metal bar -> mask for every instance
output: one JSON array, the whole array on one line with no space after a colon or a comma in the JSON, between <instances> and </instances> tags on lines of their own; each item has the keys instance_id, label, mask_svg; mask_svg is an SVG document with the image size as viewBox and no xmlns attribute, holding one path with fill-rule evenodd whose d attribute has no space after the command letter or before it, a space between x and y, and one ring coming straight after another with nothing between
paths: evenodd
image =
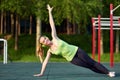
<instances>
[{"instance_id":1,"label":"metal bar","mask_svg":"<svg viewBox=\"0 0 120 80\"><path fill-rule=\"evenodd\" d=\"M5 40L5 64L7 64L7 40Z\"/></svg>"},{"instance_id":2,"label":"metal bar","mask_svg":"<svg viewBox=\"0 0 120 80\"><path fill-rule=\"evenodd\" d=\"M114 27L113 22L113 11L112 13L113 8L113 4L110 4L110 66L113 67L114 65L114 60L113 53L114 55L113 49L114 51L113 47L114 49L113 44L114 46L113 42L114 44L113 36L114 38L113 33L113 25Z\"/></svg>"},{"instance_id":3,"label":"metal bar","mask_svg":"<svg viewBox=\"0 0 120 80\"><path fill-rule=\"evenodd\" d=\"M103 23L110 23L110 21L101 21L101 25ZM113 21L113 23L115 23L119 24L119 21Z\"/></svg>"},{"instance_id":4,"label":"metal bar","mask_svg":"<svg viewBox=\"0 0 120 80\"><path fill-rule=\"evenodd\" d=\"M100 42L101 38L101 21L100 20L101 16L99 14L98 16L98 61L100 64L100 58L101 50L101 46Z\"/></svg>"},{"instance_id":5,"label":"metal bar","mask_svg":"<svg viewBox=\"0 0 120 80\"><path fill-rule=\"evenodd\" d=\"M112 10L113 12L118 8L120 7L120 5L119 5Z\"/></svg>"},{"instance_id":6,"label":"metal bar","mask_svg":"<svg viewBox=\"0 0 120 80\"><path fill-rule=\"evenodd\" d=\"M110 18L100 18L100 20L110 20ZM98 20L98 18L94 18L92 19Z\"/></svg>"},{"instance_id":7,"label":"metal bar","mask_svg":"<svg viewBox=\"0 0 120 80\"><path fill-rule=\"evenodd\" d=\"M101 24L101 26L110 26L110 24ZM120 26L120 24L113 24L113 26ZM95 26L98 26L98 24L95 24Z\"/></svg>"},{"instance_id":8,"label":"metal bar","mask_svg":"<svg viewBox=\"0 0 120 80\"><path fill-rule=\"evenodd\" d=\"M120 17L120 16L113 16L113 20L118 20ZM110 20L110 18L100 18L100 20ZM95 17L92 19L97 20L99 19Z\"/></svg>"},{"instance_id":9,"label":"metal bar","mask_svg":"<svg viewBox=\"0 0 120 80\"><path fill-rule=\"evenodd\" d=\"M95 25L94 27L95 23L94 25L95 22L93 18L92 19L92 58L95 59L95 54L96 50L95 52L96 48L95 50L95 43L96 45L95 40L96 42L95 37Z\"/></svg>"},{"instance_id":10,"label":"metal bar","mask_svg":"<svg viewBox=\"0 0 120 80\"><path fill-rule=\"evenodd\" d=\"M119 19L120 17L120 16L113 16L113 19Z\"/></svg>"},{"instance_id":11,"label":"metal bar","mask_svg":"<svg viewBox=\"0 0 120 80\"><path fill-rule=\"evenodd\" d=\"M7 40L3 39L0 39L0 41L3 41L4 42L3 47L3 64L7 64Z\"/></svg>"},{"instance_id":12,"label":"metal bar","mask_svg":"<svg viewBox=\"0 0 120 80\"><path fill-rule=\"evenodd\" d=\"M105 30L110 30L110 28L101 28L99 29ZM120 30L120 28L113 28L113 30ZM98 29L99 28L96 28L94 29Z\"/></svg>"}]
</instances>

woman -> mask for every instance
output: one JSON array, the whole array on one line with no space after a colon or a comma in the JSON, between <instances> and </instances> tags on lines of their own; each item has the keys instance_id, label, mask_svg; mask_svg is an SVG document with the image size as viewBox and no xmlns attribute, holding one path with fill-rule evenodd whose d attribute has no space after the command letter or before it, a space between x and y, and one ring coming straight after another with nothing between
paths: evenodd
<instances>
[{"instance_id":1,"label":"woman","mask_svg":"<svg viewBox=\"0 0 120 80\"><path fill-rule=\"evenodd\" d=\"M40 74L33 75L36 76L43 76L44 72L46 68L46 66L48 62L51 55L51 54L60 55L64 57L65 59L73 64L75 64L75 65L87 68L97 73L106 74L111 77L114 77L115 76L115 72L111 72L107 69L101 64L97 62L92 59L82 50L78 47L73 45L71 45L60 39L58 37L56 33L56 31L52 15L51 11L52 12L53 7L50 7L48 4L47 7L49 14L49 20L52 32L51 31L52 40L49 40L49 38L44 36L40 37L40 41L39 39L40 44L44 45L49 47L49 49L48 49L46 57L42 65L42 68Z\"/></svg>"}]
</instances>

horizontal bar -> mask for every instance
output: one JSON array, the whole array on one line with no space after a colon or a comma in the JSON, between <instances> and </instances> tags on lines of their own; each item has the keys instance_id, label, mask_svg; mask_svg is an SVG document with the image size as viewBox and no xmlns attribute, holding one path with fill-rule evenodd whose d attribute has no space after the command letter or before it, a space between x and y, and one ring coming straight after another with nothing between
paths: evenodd
<instances>
[{"instance_id":1,"label":"horizontal bar","mask_svg":"<svg viewBox=\"0 0 120 80\"><path fill-rule=\"evenodd\" d=\"M1 38L0 41L6 41L6 40Z\"/></svg>"},{"instance_id":2,"label":"horizontal bar","mask_svg":"<svg viewBox=\"0 0 120 80\"><path fill-rule=\"evenodd\" d=\"M117 20L120 19L120 16L113 16L113 20ZM100 18L100 20L110 20L110 18ZM98 18L93 18L94 20L98 20Z\"/></svg>"},{"instance_id":3,"label":"horizontal bar","mask_svg":"<svg viewBox=\"0 0 120 80\"><path fill-rule=\"evenodd\" d=\"M110 18L99 18L102 20L110 20ZM98 20L98 18L94 18L92 19Z\"/></svg>"},{"instance_id":4,"label":"horizontal bar","mask_svg":"<svg viewBox=\"0 0 120 80\"><path fill-rule=\"evenodd\" d=\"M102 23L107 23L107 24L111 22L109 21L100 21L102 25ZM119 24L119 21L113 21L114 25L115 23L118 24Z\"/></svg>"},{"instance_id":5,"label":"horizontal bar","mask_svg":"<svg viewBox=\"0 0 120 80\"><path fill-rule=\"evenodd\" d=\"M101 26L110 26L110 23L106 24L101 24ZM120 26L120 24L113 24L113 26ZM98 24L93 25L96 26L98 26Z\"/></svg>"},{"instance_id":6,"label":"horizontal bar","mask_svg":"<svg viewBox=\"0 0 120 80\"><path fill-rule=\"evenodd\" d=\"M120 16L113 16L113 18L115 18L120 19Z\"/></svg>"},{"instance_id":7,"label":"horizontal bar","mask_svg":"<svg viewBox=\"0 0 120 80\"><path fill-rule=\"evenodd\" d=\"M101 28L99 29L105 30L110 30L110 28ZM113 28L113 30L120 30L120 28ZM96 28L94 29L98 29L99 28Z\"/></svg>"}]
</instances>

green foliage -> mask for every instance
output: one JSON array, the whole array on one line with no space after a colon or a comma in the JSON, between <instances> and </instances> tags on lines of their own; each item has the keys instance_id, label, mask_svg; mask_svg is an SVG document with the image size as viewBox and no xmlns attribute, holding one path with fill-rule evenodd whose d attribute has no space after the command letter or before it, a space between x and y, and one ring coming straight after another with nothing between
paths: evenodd
<instances>
[{"instance_id":1,"label":"green foliage","mask_svg":"<svg viewBox=\"0 0 120 80\"><path fill-rule=\"evenodd\" d=\"M46 7L47 4L49 4L54 7L53 12L53 17L55 18L55 22L58 26L59 25L63 22L63 20L67 19L70 21L68 22L73 22L82 26L83 27L84 27L89 23L90 23L91 20L89 19L92 17L97 17L98 14L101 14L106 17L107 16L108 18L109 14L109 7L110 3L114 3L113 4L115 8L118 4L119 6L120 1L118 0L108 0L110 1L102 0L0 0L0 10L4 11L8 11L8 12L17 14L21 16L23 18L29 18L27 17L31 15L38 16L39 16L41 20L47 22L48 24L48 13ZM118 11L114 11L116 12L114 13L118 15L120 10L116 10Z\"/></svg>"},{"instance_id":2,"label":"green foliage","mask_svg":"<svg viewBox=\"0 0 120 80\"><path fill-rule=\"evenodd\" d=\"M53 15L55 22L56 25L61 25L61 24L64 20L68 20L68 22L73 23L77 25L82 28L79 29L85 28L86 28L86 27L91 21L91 19L90 18L97 15L102 11L101 9L102 5L99 0L86 0L88 1L84 0L15 0L17 1L13 0L1 0L1 4L0 9L6 12L13 13L19 15L20 19L22 18L26 18L27 19L30 15L35 16L39 18L40 18L41 21L45 21L47 23L49 22L48 17L48 12L46 8L46 5L49 4L54 7L53 11Z\"/></svg>"},{"instance_id":3,"label":"green foliage","mask_svg":"<svg viewBox=\"0 0 120 80\"><path fill-rule=\"evenodd\" d=\"M15 51L14 48L14 38L12 38L12 39L8 41L8 52L11 58L12 56L12 59L19 60L22 56L27 55L35 54L35 43L36 39L35 41L35 36L31 35L21 35L20 37L19 35L19 39L18 46L19 44L18 49L18 51Z\"/></svg>"}]
</instances>

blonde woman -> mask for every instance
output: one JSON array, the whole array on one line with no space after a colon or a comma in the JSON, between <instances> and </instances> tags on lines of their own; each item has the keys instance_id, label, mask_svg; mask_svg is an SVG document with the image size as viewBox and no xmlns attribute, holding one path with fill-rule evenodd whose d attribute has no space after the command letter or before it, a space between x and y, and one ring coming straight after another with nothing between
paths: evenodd
<instances>
[{"instance_id":1,"label":"blonde woman","mask_svg":"<svg viewBox=\"0 0 120 80\"><path fill-rule=\"evenodd\" d=\"M51 55L51 54L60 55L62 56L68 61L75 65L87 68L97 73L104 74L109 75L107 76L113 77L115 76L115 72L111 72L101 64L95 61L88 56L87 53L86 53L81 49L78 47L74 45L69 44L59 38L58 37L56 33L55 25L53 19L52 15L52 11L53 7L50 7L48 4L47 7L49 15L49 20L52 32L51 30L51 32L52 40L51 40L47 37L44 36L40 37L40 41L39 39L40 44L44 45L49 47L45 60L44 60L42 65L41 72L38 74L33 75L36 76L43 76L46 68L46 66L48 62Z\"/></svg>"}]
</instances>

